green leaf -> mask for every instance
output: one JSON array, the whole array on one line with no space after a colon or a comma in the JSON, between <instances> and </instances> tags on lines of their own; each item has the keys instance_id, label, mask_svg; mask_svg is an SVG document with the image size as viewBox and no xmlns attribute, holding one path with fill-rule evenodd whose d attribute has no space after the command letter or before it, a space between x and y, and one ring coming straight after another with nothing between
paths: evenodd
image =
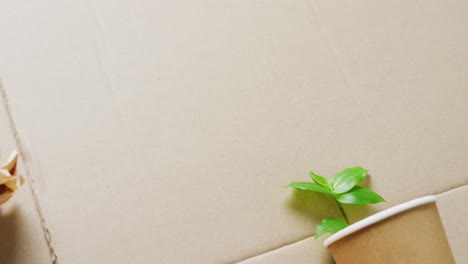
<instances>
[{"instance_id":1,"label":"green leaf","mask_svg":"<svg viewBox=\"0 0 468 264\"><path fill-rule=\"evenodd\" d=\"M315 235L315 239L319 238L321 236L326 233L336 233L349 225L340 220L333 218L324 218L321 223L317 226Z\"/></svg>"},{"instance_id":2,"label":"green leaf","mask_svg":"<svg viewBox=\"0 0 468 264\"><path fill-rule=\"evenodd\" d=\"M351 168L348 168L341 172L335 175L331 178L330 182L333 192L339 194L344 193L350 190L366 176L368 171L364 169L361 167L355 167Z\"/></svg>"},{"instance_id":3,"label":"green leaf","mask_svg":"<svg viewBox=\"0 0 468 264\"><path fill-rule=\"evenodd\" d=\"M318 184L328 189L329 189L329 186L327 178L324 177L316 174L314 172L310 171L310 175L313 181Z\"/></svg>"},{"instance_id":4,"label":"green leaf","mask_svg":"<svg viewBox=\"0 0 468 264\"><path fill-rule=\"evenodd\" d=\"M376 203L383 202L386 201L378 194L365 187L355 186L352 190L339 196L338 199L339 202L345 204L372 204Z\"/></svg>"},{"instance_id":5,"label":"green leaf","mask_svg":"<svg viewBox=\"0 0 468 264\"><path fill-rule=\"evenodd\" d=\"M322 193L333 195L333 193L327 189L317 184L309 182L291 182L287 187L293 188L301 190L304 190Z\"/></svg>"}]
</instances>

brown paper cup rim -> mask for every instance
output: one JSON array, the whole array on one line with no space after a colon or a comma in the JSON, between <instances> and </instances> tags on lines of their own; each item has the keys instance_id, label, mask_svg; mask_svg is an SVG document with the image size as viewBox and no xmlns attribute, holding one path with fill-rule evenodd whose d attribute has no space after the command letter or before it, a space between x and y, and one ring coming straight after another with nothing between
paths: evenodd
<instances>
[{"instance_id":1,"label":"brown paper cup rim","mask_svg":"<svg viewBox=\"0 0 468 264\"><path fill-rule=\"evenodd\" d=\"M345 228L334 234L328 238L323 243L324 247L328 248L332 244L337 241L355 232L392 216L407 210L429 203L436 202L437 196L433 195L429 195L406 202L387 209L383 211L377 213L355 223Z\"/></svg>"}]
</instances>

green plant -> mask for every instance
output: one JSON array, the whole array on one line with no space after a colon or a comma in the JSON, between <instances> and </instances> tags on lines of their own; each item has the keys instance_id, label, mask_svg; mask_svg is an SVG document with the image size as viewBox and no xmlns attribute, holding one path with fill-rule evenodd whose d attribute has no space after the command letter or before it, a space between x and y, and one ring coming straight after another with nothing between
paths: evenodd
<instances>
[{"instance_id":1,"label":"green plant","mask_svg":"<svg viewBox=\"0 0 468 264\"><path fill-rule=\"evenodd\" d=\"M324 194L333 198L343 217L344 221L333 218L326 218L316 227L315 239L326 233L334 233L350 225L349 219L343 207L343 204L361 205L368 204L373 204L385 201L380 195L364 187L355 185L364 179L368 172L369 171L361 167L355 167L351 168L348 168L340 172L328 179L313 172L309 172L313 182L292 182L286 187L302 190L315 192Z\"/></svg>"}]
</instances>

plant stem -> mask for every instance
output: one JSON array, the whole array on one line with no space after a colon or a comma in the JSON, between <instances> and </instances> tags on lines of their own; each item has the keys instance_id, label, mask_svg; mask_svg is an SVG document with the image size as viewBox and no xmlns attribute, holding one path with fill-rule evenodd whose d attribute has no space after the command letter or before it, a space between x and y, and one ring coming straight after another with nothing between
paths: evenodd
<instances>
[{"instance_id":1,"label":"plant stem","mask_svg":"<svg viewBox=\"0 0 468 264\"><path fill-rule=\"evenodd\" d=\"M350 224L350 222L345 212L343 207L339 201L336 201L338 208L339 206L340 211L344 218L347 224Z\"/></svg>"}]
</instances>

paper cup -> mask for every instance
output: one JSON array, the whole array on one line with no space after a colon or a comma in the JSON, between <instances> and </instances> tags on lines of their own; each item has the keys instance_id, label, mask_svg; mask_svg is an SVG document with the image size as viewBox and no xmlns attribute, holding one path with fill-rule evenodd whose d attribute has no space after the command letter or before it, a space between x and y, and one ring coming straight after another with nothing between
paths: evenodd
<instances>
[{"instance_id":1,"label":"paper cup","mask_svg":"<svg viewBox=\"0 0 468 264\"><path fill-rule=\"evenodd\" d=\"M324 244L330 251L337 264L384 264L407 263L417 264L422 263L439 263L450 264L455 263L443 226L436 205L436 196L425 196L393 207L373 215L353 224L329 237Z\"/></svg>"}]
</instances>

